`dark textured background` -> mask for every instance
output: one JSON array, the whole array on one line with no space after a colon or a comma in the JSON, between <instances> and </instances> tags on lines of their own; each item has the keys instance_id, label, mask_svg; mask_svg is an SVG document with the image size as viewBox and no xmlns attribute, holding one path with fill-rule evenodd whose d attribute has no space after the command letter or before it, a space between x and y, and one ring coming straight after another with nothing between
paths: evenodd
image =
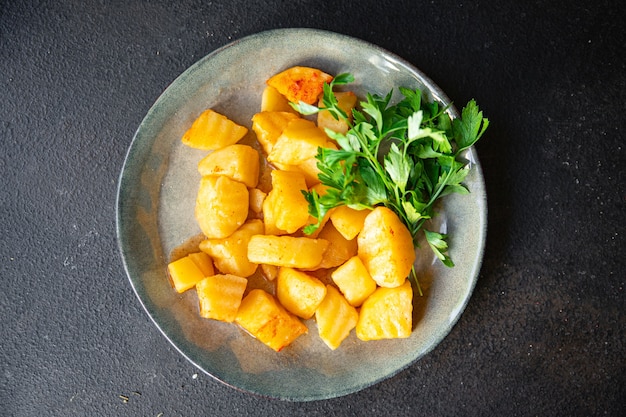
<instances>
[{"instance_id":1,"label":"dark textured background","mask_svg":"<svg viewBox=\"0 0 626 417\"><path fill-rule=\"evenodd\" d=\"M625 110L626 94L626 7L622 1L354 1L330 2L301 0L283 1L98 1L94 0L9 2L0 0L0 216L0 414L10 416L194 416L205 415L354 416L377 415L412 416L624 416L626 392L625 229L626 199ZM489 202L489 233L483 267L472 299L454 330L432 353L391 379L352 395L328 401L299 404L256 398L219 384L186 362L154 327L136 299L122 267L115 236L116 182L135 130L157 97L183 70L208 53L233 40L268 28L315 27L358 37L397 53L428 74L458 104L475 97L493 123L478 148L486 179Z\"/></svg>"}]
</instances>

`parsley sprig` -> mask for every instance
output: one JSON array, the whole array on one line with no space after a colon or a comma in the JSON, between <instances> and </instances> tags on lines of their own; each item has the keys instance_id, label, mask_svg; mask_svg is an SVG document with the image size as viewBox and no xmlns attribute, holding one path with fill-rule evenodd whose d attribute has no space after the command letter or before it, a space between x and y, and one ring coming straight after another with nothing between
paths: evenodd
<instances>
[{"instance_id":1,"label":"parsley sprig","mask_svg":"<svg viewBox=\"0 0 626 417\"><path fill-rule=\"evenodd\" d=\"M326 128L326 134L340 145L338 150L319 148L317 156L320 182L328 188L326 194L320 196L316 191L303 192L309 204L309 213L319 221L304 228L308 235L319 228L326 213L333 208L343 205L356 209L372 208L377 205L384 205L396 212L412 234L416 246L419 232L423 231L427 242L434 253L447 267L455 266L448 254L447 235L424 229L424 223L435 215L435 203L441 198L452 193L466 194L470 192L463 183L469 171L468 162L462 156L462 152L470 147L483 135L489 124L473 99L462 110L460 118L451 119L446 107L435 101L428 101L420 89L398 88L403 97L397 104L391 104L393 90L384 97L368 93L360 108L352 110L352 121L339 106L333 87L355 82L351 73L337 75L329 84L324 85L322 103L319 107L300 102L291 105L303 115L311 115L326 109L337 119L347 121L349 129L345 135Z\"/></svg>"}]
</instances>

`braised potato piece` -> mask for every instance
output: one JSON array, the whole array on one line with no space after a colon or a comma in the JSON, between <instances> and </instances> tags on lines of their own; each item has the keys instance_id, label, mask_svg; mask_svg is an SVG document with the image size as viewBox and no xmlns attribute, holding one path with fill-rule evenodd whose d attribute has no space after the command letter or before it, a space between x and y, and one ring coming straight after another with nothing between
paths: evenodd
<instances>
[{"instance_id":1,"label":"braised potato piece","mask_svg":"<svg viewBox=\"0 0 626 417\"><path fill-rule=\"evenodd\" d=\"M394 288L386 288L380 287L369 297L365 301L361 307L359 318L356 327L356 333L358 338L363 341L396 338L406 338L410 336L412 329L412 311L413 307L412 302L413 292L409 281L405 280L403 284Z\"/></svg>"},{"instance_id":2,"label":"braised potato piece","mask_svg":"<svg viewBox=\"0 0 626 417\"><path fill-rule=\"evenodd\" d=\"M329 111L323 110L318 113L317 120L317 125L322 129L327 128L336 132L344 134L348 131L349 127L347 121L335 119ZM338 101L338 105L347 115L350 121L352 121L352 109L356 106L357 100L357 96L352 92L335 92L335 95ZM318 106L323 106L321 98Z\"/></svg>"},{"instance_id":3,"label":"braised potato piece","mask_svg":"<svg viewBox=\"0 0 626 417\"><path fill-rule=\"evenodd\" d=\"M254 289L245 296L236 315L235 322L259 340L274 350L279 351L291 343L301 335L307 333L307 327L294 315L290 313L283 307L278 302L271 294L259 289Z\"/></svg>"},{"instance_id":4,"label":"braised potato piece","mask_svg":"<svg viewBox=\"0 0 626 417\"><path fill-rule=\"evenodd\" d=\"M202 272L206 278L208 276L214 275L214 267L213 262L209 255L201 251L199 252L191 253L187 256L194 261L194 262Z\"/></svg>"},{"instance_id":5,"label":"braised potato piece","mask_svg":"<svg viewBox=\"0 0 626 417\"><path fill-rule=\"evenodd\" d=\"M195 286L197 282L205 278L206 276L200 267L188 255L182 258L168 264L168 271L172 285L177 292L181 293Z\"/></svg>"},{"instance_id":6,"label":"braised potato piece","mask_svg":"<svg viewBox=\"0 0 626 417\"><path fill-rule=\"evenodd\" d=\"M327 147L329 140L328 136L311 121L304 119L295 119L290 121L282 133L276 140L272 148L267 157L269 162L287 165L298 165L303 163L307 160L316 156L318 147Z\"/></svg>"},{"instance_id":7,"label":"braised potato piece","mask_svg":"<svg viewBox=\"0 0 626 417\"><path fill-rule=\"evenodd\" d=\"M259 168L260 164L258 151L250 146L241 144L234 144L214 151L201 160L198 164L198 170L202 176L211 175L224 175L232 179L243 183L250 188L256 187L259 179Z\"/></svg>"},{"instance_id":8,"label":"braised potato piece","mask_svg":"<svg viewBox=\"0 0 626 417\"><path fill-rule=\"evenodd\" d=\"M264 111L254 115L252 118L252 129L255 133L258 140L266 154L270 153L276 141L290 121L301 118L295 113L276 111Z\"/></svg>"},{"instance_id":9,"label":"braised potato piece","mask_svg":"<svg viewBox=\"0 0 626 417\"><path fill-rule=\"evenodd\" d=\"M197 283L196 287L200 308L200 315L205 318L228 322L233 322L235 318L243 297L247 284L247 279L233 275L221 275L217 275L209 276Z\"/></svg>"},{"instance_id":10,"label":"braised potato piece","mask_svg":"<svg viewBox=\"0 0 626 417\"><path fill-rule=\"evenodd\" d=\"M295 110L289 105L289 101L279 92L275 88L268 85L264 90L262 94L261 109L262 112L268 111L273 112L291 112L297 114Z\"/></svg>"},{"instance_id":11,"label":"braised potato piece","mask_svg":"<svg viewBox=\"0 0 626 417\"><path fill-rule=\"evenodd\" d=\"M262 210L264 226L264 233L267 235L284 235L288 233L285 230L278 228L276 224L276 220L274 216L274 204L273 199L266 197L262 204Z\"/></svg>"},{"instance_id":12,"label":"braised potato piece","mask_svg":"<svg viewBox=\"0 0 626 417\"><path fill-rule=\"evenodd\" d=\"M313 156L305 160L298 165L294 166L295 170L301 171L304 175L307 186L310 188L316 185L320 184L319 175L321 171L320 170L317 165L319 162L315 156ZM337 145L330 141L329 141L322 147L337 150ZM291 168L286 170L292 170Z\"/></svg>"},{"instance_id":13,"label":"braised potato piece","mask_svg":"<svg viewBox=\"0 0 626 417\"><path fill-rule=\"evenodd\" d=\"M411 270L416 256L411 234L396 214L391 210L385 207L376 207L365 218L363 228L358 237L358 254L372 277L379 286L392 288L403 284Z\"/></svg>"},{"instance_id":14,"label":"braised potato piece","mask_svg":"<svg viewBox=\"0 0 626 417\"><path fill-rule=\"evenodd\" d=\"M354 239L359 233L362 230L365 219L371 210L365 209L361 210L357 210L344 205L334 208L330 214L330 219L338 231L348 240Z\"/></svg>"},{"instance_id":15,"label":"braised potato piece","mask_svg":"<svg viewBox=\"0 0 626 417\"><path fill-rule=\"evenodd\" d=\"M248 131L246 127L241 126L232 121L225 116L210 109L203 111L190 128L186 131L182 138L182 142L186 145L193 148L204 150L215 150L236 143L245 136Z\"/></svg>"},{"instance_id":16,"label":"braised potato piece","mask_svg":"<svg viewBox=\"0 0 626 417\"><path fill-rule=\"evenodd\" d=\"M276 289L276 295L281 304L290 312L304 319L310 319L326 295L326 286L318 279L303 272L291 268L281 267L278 274Z\"/></svg>"},{"instance_id":17,"label":"braised potato piece","mask_svg":"<svg viewBox=\"0 0 626 417\"><path fill-rule=\"evenodd\" d=\"M264 227L261 220L255 219L247 222L228 237L219 239L207 239L201 242L199 246L201 250L209 255L213 258L215 265L219 271L225 274L233 274L242 277L250 277L257 269L258 265L249 261L247 254L249 241L252 236L263 233Z\"/></svg>"},{"instance_id":18,"label":"braised potato piece","mask_svg":"<svg viewBox=\"0 0 626 417\"><path fill-rule=\"evenodd\" d=\"M201 230L207 238L223 238L229 236L244 223L248 215L249 199L248 190L244 184L233 180L225 176L205 176L201 180L196 202L195 211L196 219Z\"/></svg>"},{"instance_id":19,"label":"braised potato piece","mask_svg":"<svg viewBox=\"0 0 626 417\"><path fill-rule=\"evenodd\" d=\"M278 73L267 80L267 84L275 88L290 101L297 103L301 101L310 104L316 103L323 90L324 83L330 83L334 77L325 73L318 69L314 68L299 66L295 66Z\"/></svg>"},{"instance_id":20,"label":"braised potato piece","mask_svg":"<svg viewBox=\"0 0 626 417\"><path fill-rule=\"evenodd\" d=\"M272 281L276 279L277 278L280 267L274 265L262 264L261 267L262 272L264 277L270 281Z\"/></svg>"},{"instance_id":21,"label":"braised potato piece","mask_svg":"<svg viewBox=\"0 0 626 417\"><path fill-rule=\"evenodd\" d=\"M345 239L336 229L331 222L327 222L317 237L329 241L329 247L324 253L322 261L318 267L319 268L330 268L339 266L357 254L357 243L356 239L350 240Z\"/></svg>"},{"instance_id":22,"label":"braised potato piece","mask_svg":"<svg viewBox=\"0 0 626 417\"><path fill-rule=\"evenodd\" d=\"M331 277L334 282L350 304L358 308L377 288L376 282L374 281L358 256L354 256L347 261L332 272Z\"/></svg>"},{"instance_id":23,"label":"braised potato piece","mask_svg":"<svg viewBox=\"0 0 626 417\"><path fill-rule=\"evenodd\" d=\"M307 189L304 177L301 173L276 170L271 172L272 182L272 188L265 200L263 206L263 213L267 220L266 225L270 226L266 232L269 234L281 234L279 233L272 233L272 226L291 234L306 224L309 218L308 209L308 204L302 192Z\"/></svg>"},{"instance_id":24,"label":"braised potato piece","mask_svg":"<svg viewBox=\"0 0 626 417\"><path fill-rule=\"evenodd\" d=\"M248 246L248 259L252 262L259 264L265 264L295 268L312 268L318 265L322 261L322 256L328 245L328 241L321 239L315 239L302 237L261 235L251 236Z\"/></svg>"},{"instance_id":25,"label":"braised potato piece","mask_svg":"<svg viewBox=\"0 0 626 417\"><path fill-rule=\"evenodd\" d=\"M333 285L328 285L327 288L326 296L315 312L315 317L317 324L319 336L330 349L334 350L338 348L356 325L358 320L359 315L356 309L350 305L338 290Z\"/></svg>"},{"instance_id":26,"label":"braised potato piece","mask_svg":"<svg viewBox=\"0 0 626 417\"><path fill-rule=\"evenodd\" d=\"M261 190L257 188L253 188L249 190L249 200L250 208L253 212L258 214L262 212L263 208L263 203L267 195L266 193Z\"/></svg>"}]
</instances>

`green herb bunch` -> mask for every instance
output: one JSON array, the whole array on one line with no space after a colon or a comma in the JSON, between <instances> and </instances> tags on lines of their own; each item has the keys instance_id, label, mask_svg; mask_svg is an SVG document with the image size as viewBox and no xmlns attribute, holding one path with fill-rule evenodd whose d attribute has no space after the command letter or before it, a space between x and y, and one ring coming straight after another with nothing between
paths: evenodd
<instances>
[{"instance_id":1,"label":"green herb bunch","mask_svg":"<svg viewBox=\"0 0 626 417\"><path fill-rule=\"evenodd\" d=\"M427 242L437 257L447 266L455 266L448 254L447 235L424 229L423 224L435 215L434 205L437 200L452 193L468 194L469 190L462 183L469 171L468 162L460 154L475 143L484 133L489 124L473 99L464 107L459 118L451 119L446 107L435 101L428 101L420 89L398 88L404 99L391 105L392 91L384 97L368 93L365 101L360 102L360 109L353 109L351 119L339 106L333 87L352 83L355 77L347 73L336 76L331 82L324 85L322 105L318 107L301 102L291 105L303 115L311 115L326 109L337 119L348 122L349 129L345 135L326 128L327 135L338 143L339 150L319 148L317 156L320 182L328 188L326 194L320 196L316 191L303 192L309 204L309 213L319 221L304 228L307 235L319 228L326 213L333 208L343 205L356 209L365 209L383 205L393 210L406 225L413 237L416 247L419 232L423 230Z\"/></svg>"}]
</instances>

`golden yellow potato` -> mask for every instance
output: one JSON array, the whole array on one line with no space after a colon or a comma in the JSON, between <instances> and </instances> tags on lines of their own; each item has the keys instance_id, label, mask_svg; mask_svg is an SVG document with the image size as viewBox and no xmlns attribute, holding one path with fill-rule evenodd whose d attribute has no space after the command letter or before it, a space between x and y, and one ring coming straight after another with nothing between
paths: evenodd
<instances>
[{"instance_id":1,"label":"golden yellow potato","mask_svg":"<svg viewBox=\"0 0 626 417\"><path fill-rule=\"evenodd\" d=\"M397 338L405 338L409 337L412 331L412 313L413 307L412 302L413 292L409 281L405 280L403 284L394 288L386 288L380 287L371 295L365 301L361 307L358 321L356 327L356 334L359 339L364 341Z\"/></svg>"},{"instance_id":2,"label":"golden yellow potato","mask_svg":"<svg viewBox=\"0 0 626 417\"><path fill-rule=\"evenodd\" d=\"M248 259L254 263L296 268L312 268L316 266L321 262L323 253L327 249L329 242L325 240L302 237L263 235L256 235L251 237L248 246Z\"/></svg>"},{"instance_id":3,"label":"golden yellow potato","mask_svg":"<svg viewBox=\"0 0 626 417\"><path fill-rule=\"evenodd\" d=\"M303 172L307 186L307 187L311 188L319 184L320 184L319 174L321 172L317 165L319 162L315 156L313 156L305 160L301 163L290 168L286 169L287 170ZM330 141L329 141L322 147L337 150L337 145Z\"/></svg>"},{"instance_id":4,"label":"golden yellow potato","mask_svg":"<svg viewBox=\"0 0 626 417\"><path fill-rule=\"evenodd\" d=\"M264 234L269 235L283 235L288 234L286 231L281 229L276 226L276 220L274 216L274 204L273 199L266 197L262 204L262 211L264 227Z\"/></svg>"},{"instance_id":5,"label":"golden yellow potato","mask_svg":"<svg viewBox=\"0 0 626 417\"><path fill-rule=\"evenodd\" d=\"M359 315L355 307L351 306L339 291L333 285L327 285L327 291L324 299L315 312L315 317L317 324L319 336L329 348L333 350L337 349L348 336L357 323Z\"/></svg>"},{"instance_id":6,"label":"golden yellow potato","mask_svg":"<svg viewBox=\"0 0 626 417\"><path fill-rule=\"evenodd\" d=\"M276 170L271 172L272 182L272 188L265 200L263 206L263 212L267 219L272 221L275 227L290 234L295 232L306 224L309 218L308 209L308 204L302 192L307 189L304 177L301 173ZM272 233L271 223L270 228L266 233L273 234L280 234L278 233ZM266 225L271 222L267 221Z\"/></svg>"},{"instance_id":7,"label":"golden yellow potato","mask_svg":"<svg viewBox=\"0 0 626 417\"><path fill-rule=\"evenodd\" d=\"M334 208L330 214L330 220L338 231L348 240L354 239L359 233L362 230L365 218L372 211L368 209L357 210L344 205Z\"/></svg>"},{"instance_id":8,"label":"golden yellow potato","mask_svg":"<svg viewBox=\"0 0 626 417\"><path fill-rule=\"evenodd\" d=\"M267 195L266 193L261 190L257 188L253 188L249 190L249 202L250 208L253 212L258 214L262 212L263 203Z\"/></svg>"},{"instance_id":9,"label":"golden yellow potato","mask_svg":"<svg viewBox=\"0 0 626 417\"><path fill-rule=\"evenodd\" d=\"M205 278L206 276L200 268L189 256L186 256L168 264L168 271L170 279L170 282L177 292L181 293L195 286L197 282Z\"/></svg>"},{"instance_id":10,"label":"golden yellow potato","mask_svg":"<svg viewBox=\"0 0 626 417\"><path fill-rule=\"evenodd\" d=\"M225 238L234 232L246 221L249 205L249 196L247 188L244 184L224 176L206 176L201 179L195 207L195 217L200 228L207 238Z\"/></svg>"},{"instance_id":11,"label":"golden yellow potato","mask_svg":"<svg viewBox=\"0 0 626 417\"><path fill-rule=\"evenodd\" d=\"M270 281L272 281L276 279L277 278L280 267L274 265L262 264L261 267L262 273L264 277Z\"/></svg>"},{"instance_id":12,"label":"golden yellow potato","mask_svg":"<svg viewBox=\"0 0 626 417\"><path fill-rule=\"evenodd\" d=\"M252 118L252 129L255 133L258 141L261 145L266 154L270 153L276 141L287 126L290 121L301 118L300 116L294 113L278 111L264 111L254 115Z\"/></svg>"},{"instance_id":13,"label":"golden yellow potato","mask_svg":"<svg viewBox=\"0 0 626 417\"><path fill-rule=\"evenodd\" d=\"M247 187L252 188L257 186L259 178L259 171L260 163L258 151L250 146L241 144L234 144L214 151L201 160L198 164L198 171L202 176L213 175L224 175L236 181L244 183Z\"/></svg>"},{"instance_id":14,"label":"golden yellow potato","mask_svg":"<svg viewBox=\"0 0 626 417\"><path fill-rule=\"evenodd\" d=\"M281 267L278 273L276 288L276 295L281 304L290 312L301 318L306 319L311 318L326 295L326 286L318 279L303 272L291 268Z\"/></svg>"},{"instance_id":15,"label":"golden yellow potato","mask_svg":"<svg viewBox=\"0 0 626 417\"><path fill-rule=\"evenodd\" d=\"M199 301L200 311L201 317L227 322L233 322L235 318L243 297L247 284L247 279L238 276L227 274L223 275L219 274L207 277L196 284L196 289Z\"/></svg>"},{"instance_id":16,"label":"golden yellow potato","mask_svg":"<svg viewBox=\"0 0 626 417\"><path fill-rule=\"evenodd\" d=\"M410 272L416 257L412 237L407 228L393 211L385 207L379 206L372 210L365 219L363 228L358 236L358 255L372 277L379 286L392 288L403 284Z\"/></svg>"},{"instance_id":17,"label":"golden yellow potato","mask_svg":"<svg viewBox=\"0 0 626 417\"><path fill-rule=\"evenodd\" d=\"M248 247L248 243L252 235L263 234L264 230L264 226L262 220L254 219L248 221L228 237L219 239L208 239L204 240L199 244L199 248L213 258L215 265L219 271L225 274L233 274L242 277L248 277L256 272L258 265L249 261L247 255Z\"/></svg>"},{"instance_id":18,"label":"golden yellow potato","mask_svg":"<svg viewBox=\"0 0 626 417\"><path fill-rule=\"evenodd\" d=\"M314 104L322 93L324 83L330 83L334 77L315 68L300 66L294 66L283 71L273 76L267 80L267 84L275 88L290 101L297 103L301 101L310 104Z\"/></svg>"},{"instance_id":19,"label":"golden yellow potato","mask_svg":"<svg viewBox=\"0 0 626 417\"><path fill-rule=\"evenodd\" d=\"M185 133L182 138L183 144L193 148L204 150L215 150L236 143L245 136L248 131L246 127L237 124L223 115L211 109L207 109L199 115L190 128Z\"/></svg>"},{"instance_id":20,"label":"golden yellow potato","mask_svg":"<svg viewBox=\"0 0 626 417\"><path fill-rule=\"evenodd\" d=\"M339 266L358 253L357 243L356 239L350 240L345 239L336 229L331 222L327 222L317 237L329 241L329 247L324 253L322 261L316 268L330 268Z\"/></svg>"},{"instance_id":21,"label":"golden yellow potato","mask_svg":"<svg viewBox=\"0 0 626 417\"><path fill-rule=\"evenodd\" d=\"M262 94L261 105L261 111L264 112L268 111L275 112L291 112L297 114L295 110L289 105L289 101L277 90L275 88L268 85L265 88Z\"/></svg>"},{"instance_id":22,"label":"golden yellow potato","mask_svg":"<svg viewBox=\"0 0 626 417\"><path fill-rule=\"evenodd\" d=\"M267 157L268 162L286 165L298 165L303 163L307 160L316 156L319 147L326 147L329 142L328 136L311 121L304 119L295 119L290 121L282 133L276 140L272 148Z\"/></svg>"},{"instance_id":23,"label":"golden yellow potato","mask_svg":"<svg viewBox=\"0 0 626 417\"><path fill-rule=\"evenodd\" d=\"M197 252L191 253L187 256L194 261L200 270L201 270L205 277L208 276L214 275L214 267L213 262L209 255L201 251Z\"/></svg>"},{"instance_id":24,"label":"golden yellow potato","mask_svg":"<svg viewBox=\"0 0 626 417\"><path fill-rule=\"evenodd\" d=\"M260 289L254 289L249 292L242 301L234 321L256 338L274 350L279 351L290 344L301 335L307 333L308 329L296 316L290 313L270 294Z\"/></svg>"},{"instance_id":25,"label":"golden yellow potato","mask_svg":"<svg viewBox=\"0 0 626 417\"><path fill-rule=\"evenodd\" d=\"M331 273L331 278L345 297L348 302L353 306L358 307L376 290L377 286L376 282L374 281L358 256L354 256L344 263Z\"/></svg>"},{"instance_id":26,"label":"golden yellow potato","mask_svg":"<svg viewBox=\"0 0 626 417\"><path fill-rule=\"evenodd\" d=\"M323 129L327 128L336 132L344 134L349 130L349 125L344 119L335 119L329 111L323 110L318 113L317 118L317 125ZM335 95L338 101L338 107L342 109L346 114L350 123L352 120L352 109L356 106L357 100L357 96L352 92L335 92ZM323 106L322 99L321 99L317 106L321 107Z\"/></svg>"}]
</instances>

